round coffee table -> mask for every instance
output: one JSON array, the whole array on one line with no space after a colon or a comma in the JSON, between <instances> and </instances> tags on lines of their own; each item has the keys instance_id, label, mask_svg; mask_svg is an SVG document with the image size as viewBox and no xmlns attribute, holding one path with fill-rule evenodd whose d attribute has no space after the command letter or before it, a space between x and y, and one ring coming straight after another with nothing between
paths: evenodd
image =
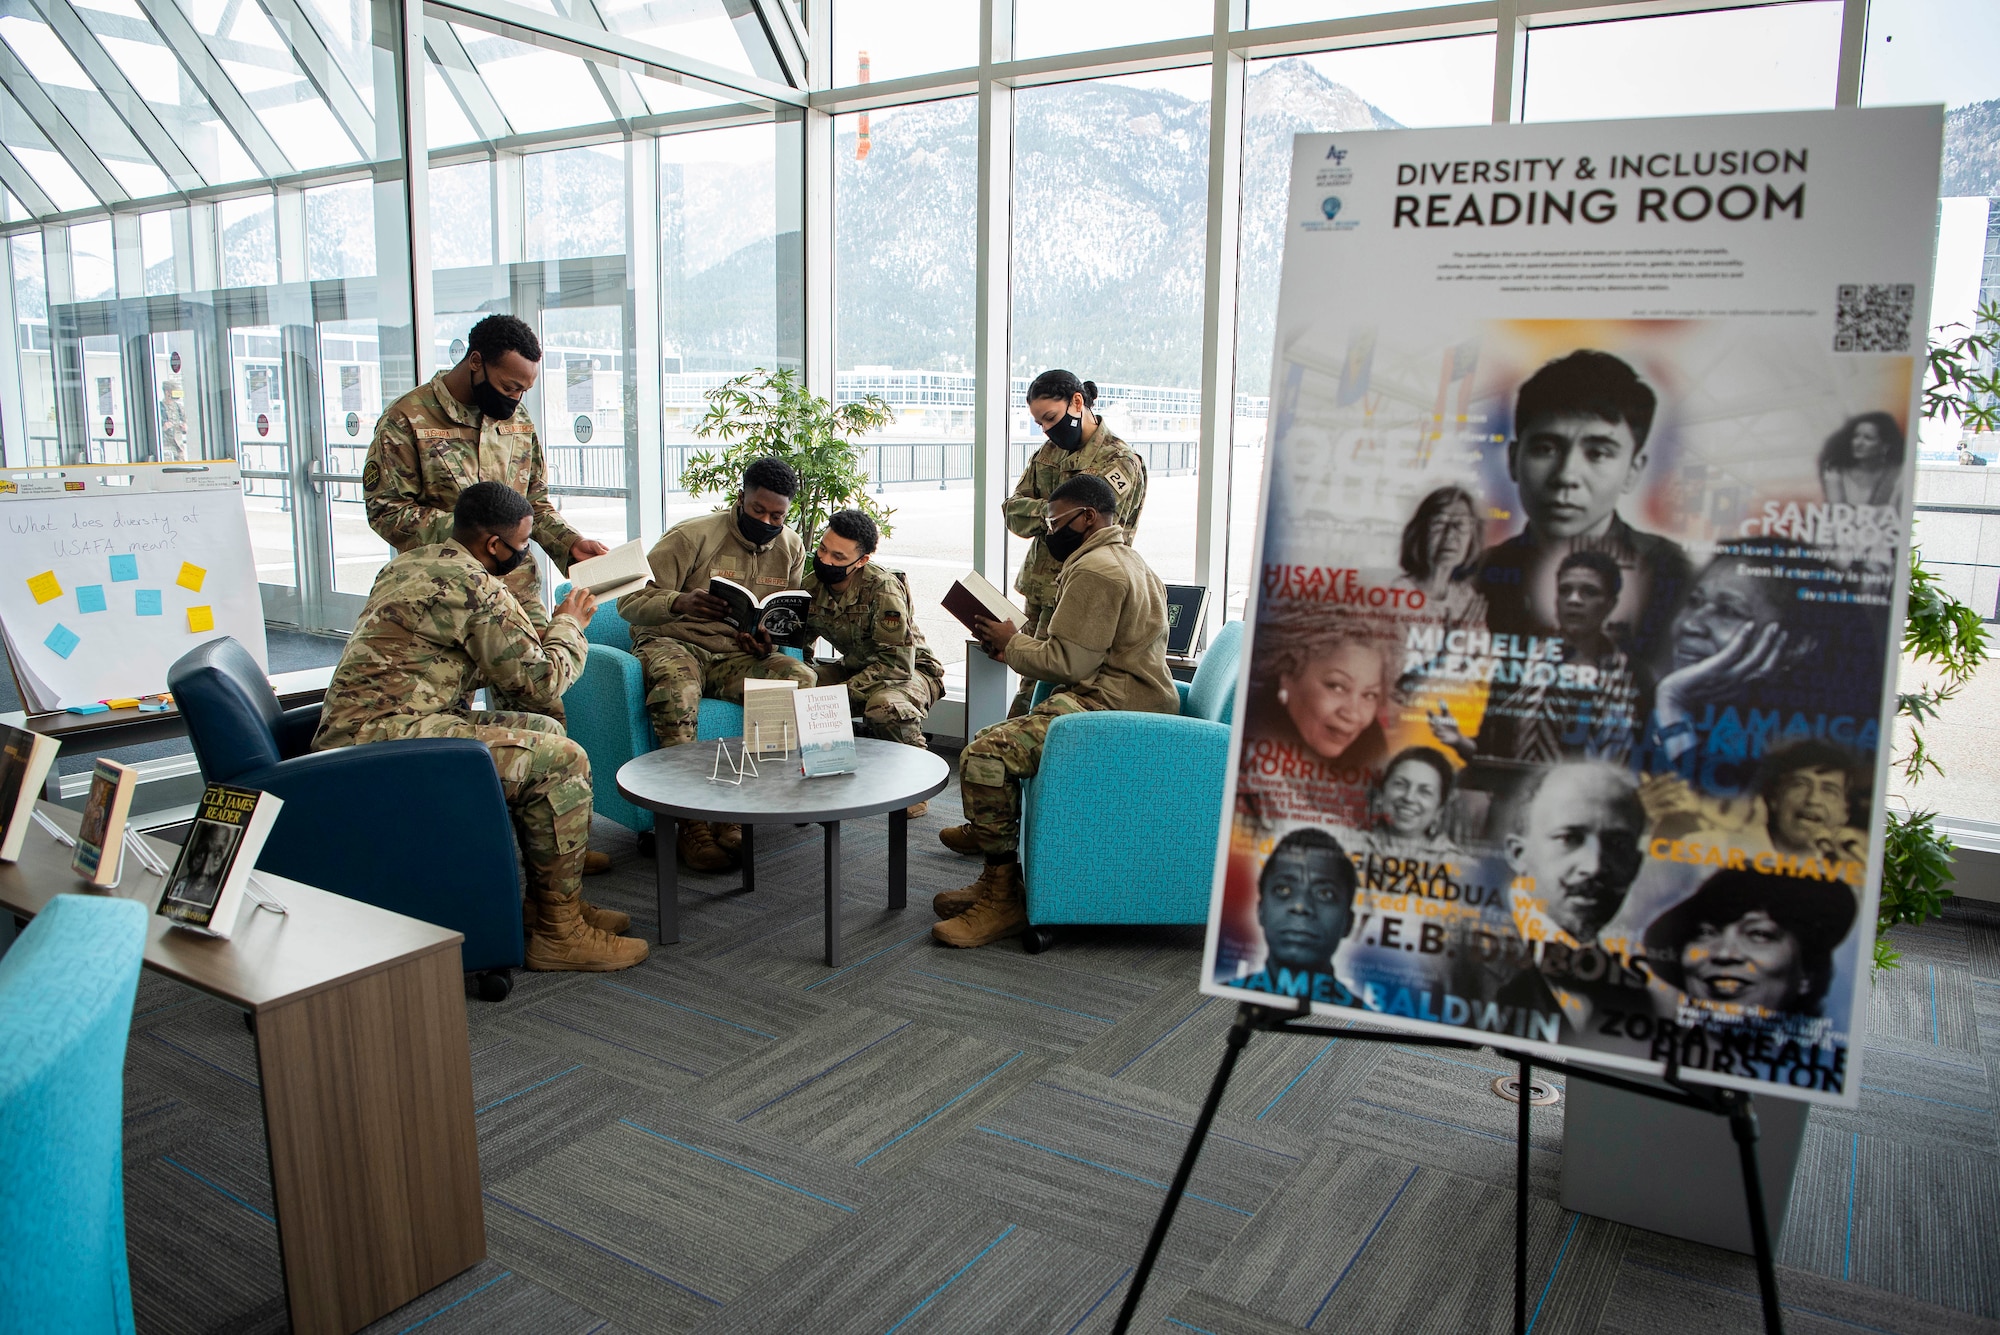
<instances>
[{"instance_id":1,"label":"round coffee table","mask_svg":"<svg viewBox=\"0 0 2000 1335\"><path fill-rule=\"evenodd\" d=\"M822 823L825 834L825 961L830 966L840 965L840 821L889 812L887 907L900 910L907 905L907 807L936 795L947 785L949 766L929 751L871 738L857 738L858 768L856 773L809 778L800 775L797 755L762 757L757 774L745 774L740 784L726 759L715 781L717 743L709 739L656 750L625 763L616 774L617 789L629 802L655 813L660 942L678 942L677 863L678 822L683 819L742 824L743 889L754 891L754 831L756 824ZM741 743L730 740L730 756L739 756Z\"/></svg>"}]
</instances>

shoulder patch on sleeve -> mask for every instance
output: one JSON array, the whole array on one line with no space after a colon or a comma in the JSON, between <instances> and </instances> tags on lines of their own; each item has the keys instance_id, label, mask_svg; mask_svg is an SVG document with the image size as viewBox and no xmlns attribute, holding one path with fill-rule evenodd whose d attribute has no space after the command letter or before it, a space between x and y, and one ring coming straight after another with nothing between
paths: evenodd
<instances>
[{"instance_id":1,"label":"shoulder patch on sleeve","mask_svg":"<svg viewBox=\"0 0 2000 1335\"><path fill-rule=\"evenodd\" d=\"M382 469L379 460L371 459L364 466L362 477L364 488L374 488L380 483Z\"/></svg>"},{"instance_id":2,"label":"shoulder patch on sleeve","mask_svg":"<svg viewBox=\"0 0 2000 1335\"><path fill-rule=\"evenodd\" d=\"M1115 491L1121 494L1128 490L1133 483L1122 467L1114 467L1103 474L1104 480L1112 486Z\"/></svg>"}]
</instances>

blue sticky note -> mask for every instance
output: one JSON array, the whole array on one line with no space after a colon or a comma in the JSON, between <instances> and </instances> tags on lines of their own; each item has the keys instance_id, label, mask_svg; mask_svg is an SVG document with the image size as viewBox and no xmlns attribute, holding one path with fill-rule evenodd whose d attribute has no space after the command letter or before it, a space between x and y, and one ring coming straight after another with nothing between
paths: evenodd
<instances>
[{"instance_id":1,"label":"blue sticky note","mask_svg":"<svg viewBox=\"0 0 2000 1335\"><path fill-rule=\"evenodd\" d=\"M79 613L93 613L105 611L107 606L103 585L79 585L75 590L78 609Z\"/></svg>"},{"instance_id":2,"label":"blue sticky note","mask_svg":"<svg viewBox=\"0 0 2000 1335\"><path fill-rule=\"evenodd\" d=\"M76 715L90 715L108 712L109 707L100 702L84 705L66 707L65 712Z\"/></svg>"},{"instance_id":3,"label":"blue sticky note","mask_svg":"<svg viewBox=\"0 0 2000 1335\"><path fill-rule=\"evenodd\" d=\"M115 582L136 581L139 577L137 558L133 555L111 555L109 559L111 579Z\"/></svg>"},{"instance_id":4,"label":"blue sticky note","mask_svg":"<svg viewBox=\"0 0 2000 1335\"><path fill-rule=\"evenodd\" d=\"M44 641L45 646L61 658L67 659L80 642L80 637L74 632L58 622Z\"/></svg>"},{"instance_id":5,"label":"blue sticky note","mask_svg":"<svg viewBox=\"0 0 2000 1335\"><path fill-rule=\"evenodd\" d=\"M162 598L161 591L156 589L143 589L135 591L135 611L138 616L162 616Z\"/></svg>"}]
</instances>

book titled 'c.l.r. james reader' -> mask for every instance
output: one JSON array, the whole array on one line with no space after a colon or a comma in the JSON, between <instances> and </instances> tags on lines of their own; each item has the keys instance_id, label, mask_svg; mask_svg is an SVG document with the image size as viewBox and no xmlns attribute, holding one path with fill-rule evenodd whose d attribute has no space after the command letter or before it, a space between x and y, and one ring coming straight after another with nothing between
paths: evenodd
<instances>
[{"instance_id":1,"label":"book titled 'c.l.r. james reader'","mask_svg":"<svg viewBox=\"0 0 2000 1335\"><path fill-rule=\"evenodd\" d=\"M225 939L232 935L251 872L283 802L275 796L255 790L209 783L162 896L157 913L179 926Z\"/></svg>"}]
</instances>

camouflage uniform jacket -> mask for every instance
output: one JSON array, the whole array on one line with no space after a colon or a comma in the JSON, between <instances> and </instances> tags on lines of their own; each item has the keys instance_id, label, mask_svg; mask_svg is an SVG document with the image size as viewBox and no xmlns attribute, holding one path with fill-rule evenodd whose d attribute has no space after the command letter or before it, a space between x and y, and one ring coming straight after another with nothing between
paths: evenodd
<instances>
[{"instance_id":1,"label":"camouflage uniform jacket","mask_svg":"<svg viewBox=\"0 0 2000 1335\"><path fill-rule=\"evenodd\" d=\"M1055 603L1041 637L1020 634L1008 641L1004 661L1024 678L1061 683L1090 708L1178 714L1181 700L1166 663L1167 612L1164 586L1117 525L1095 531L1063 566Z\"/></svg>"},{"instance_id":2,"label":"camouflage uniform jacket","mask_svg":"<svg viewBox=\"0 0 2000 1335\"><path fill-rule=\"evenodd\" d=\"M481 481L499 481L525 496L535 511L531 536L567 571L570 548L582 535L562 518L548 497L544 454L535 427L524 406L505 422L489 418L450 395L442 372L394 402L378 421L363 471L365 510L370 527L398 552L450 541L453 509L461 489ZM507 584L521 598L530 590L539 606L539 580L532 558L508 577Z\"/></svg>"},{"instance_id":3,"label":"camouflage uniform jacket","mask_svg":"<svg viewBox=\"0 0 2000 1335\"><path fill-rule=\"evenodd\" d=\"M721 621L675 616L670 605L683 592L706 591L713 576L729 578L762 598L774 591L800 588L805 556L801 538L787 527L769 543L752 547L736 526L736 507L681 521L666 531L648 554L654 584L618 599L618 611L630 625L634 649L662 638L676 639L717 654L739 653L734 631Z\"/></svg>"},{"instance_id":4,"label":"camouflage uniform jacket","mask_svg":"<svg viewBox=\"0 0 2000 1335\"><path fill-rule=\"evenodd\" d=\"M906 591L896 573L872 562L850 576L845 589L837 592L822 585L817 574L806 574L802 585L813 597L806 624L812 636L826 639L840 656L845 686L864 695L880 685L907 683L916 673L941 680L942 668L928 650L910 610Z\"/></svg>"},{"instance_id":5,"label":"camouflage uniform jacket","mask_svg":"<svg viewBox=\"0 0 2000 1335\"><path fill-rule=\"evenodd\" d=\"M315 750L398 738L411 732L428 716L462 712L469 693L489 686L528 707L556 703L583 670L587 650L583 629L570 615L556 616L539 635L511 591L459 545L448 542L402 552L383 567L329 685L322 719L312 745Z\"/></svg>"},{"instance_id":6,"label":"camouflage uniform jacket","mask_svg":"<svg viewBox=\"0 0 2000 1335\"><path fill-rule=\"evenodd\" d=\"M1142 459L1099 418L1093 435L1073 453L1046 442L1030 460L1010 498L1003 503L1003 516L1010 533L1031 540L1013 587L1033 606L1047 607L1055 603L1057 579L1063 565L1047 549L1042 539L1047 531L1048 498L1061 483L1080 473L1095 474L1110 483L1118 496L1116 520L1128 533L1136 532L1147 489L1147 470Z\"/></svg>"}]
</instances>

